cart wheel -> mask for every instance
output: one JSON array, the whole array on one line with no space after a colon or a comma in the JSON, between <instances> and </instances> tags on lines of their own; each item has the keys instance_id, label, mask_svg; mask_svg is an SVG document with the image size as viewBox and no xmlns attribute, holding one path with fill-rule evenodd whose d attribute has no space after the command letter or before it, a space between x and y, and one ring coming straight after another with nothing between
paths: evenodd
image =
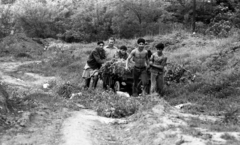
<instances>
[{"instance_id":1,"label":"cart wheel","mask_svg":"<svg viewBox=\"0 0 240 145\"><path fill-rule=\"evenodd\" d=\"M114 85L114 90L116 91L120 91L120 82L118 81L116 81Z\"/></svg>"}]
</instances>

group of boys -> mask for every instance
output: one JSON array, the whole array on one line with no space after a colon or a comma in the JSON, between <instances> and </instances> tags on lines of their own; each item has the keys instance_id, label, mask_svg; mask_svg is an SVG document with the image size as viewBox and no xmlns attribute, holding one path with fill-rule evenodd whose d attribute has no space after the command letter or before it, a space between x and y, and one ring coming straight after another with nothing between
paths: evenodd
<instances>
[{"instance_id":1,"label":"group of boys","mask_svg":"<svg viewBox=\"0 0 240 145\"><path fill-rule=\"evenodd\" d=\"M142 92L143 96L147 94L147 89L149 85L149 76L148 69L151 74L150 78L151 82L150 94L157 93L160 95L163 95L164 83L164 68L166 65L167 58L163 54L164 44L160 43L155 46L156 50L158 50L149 57L149 52L145 49L146 40L140 37L137 41L137 47L131 51L131 52L128 56L127 51L127 47L123 45L119 49L114 46L115 39L111 37L108 42L108 45L104 46L104 42L100 40L97 44L98 46L92 51L88 58L86 65L85 65L82 77L84 78L85 82L84 88L89 88L91 79L92 77L92 88L95 89L97 85L98 80L99 70L103 63L109 60L114 59L122 59L126 60L126 65L125 69L129 71L129 64L130 60L134 62L133 73L132 72L133 78L133 96L136 97L139 95L138 89L139 77L143 87ZM107 91L107 84L109 76L103 73L102 75L103 81L103 89Z\"/></svg>"}]
</instances>

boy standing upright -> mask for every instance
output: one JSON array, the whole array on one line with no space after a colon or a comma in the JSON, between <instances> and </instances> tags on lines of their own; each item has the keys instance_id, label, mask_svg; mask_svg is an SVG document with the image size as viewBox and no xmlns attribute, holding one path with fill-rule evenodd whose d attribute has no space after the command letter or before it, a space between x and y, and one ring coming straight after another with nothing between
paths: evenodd
<instances>
[{"instance_id":1,"label":"boy standing upright","mask_svg":"<svg viewBox=\"0 0 240 145\"><path fill-rule=\"evenodd\" d=\"M113 59L118 50L118 49L115 45L114 47L115 42L115 38L114 37L110 37L108 41L108 46L107 44L104 48L106 55L106 60L108 61ZM110 85L111 80L110 79L110 74L109 74L105 72L103 72L102 75L103 85L103 89L106 90L107 90L109 85Z\"/></svg>"},{"instance_id":2,"label":"boy standing upright","mask_svg":"<svg viewBox=\"0 0 240 145\"><path fill-rule=\"evenodd\" d=\"M118 50L118 48L114 45L115 43L115 38L114 37L110 37L108 41L108 46L107 44L104 48L106 55L106 59L109 60L113 59L114 57L114 56Z\"/></svg>"},{"instance_id":3,"label":"boy standing upright","mask_svg":"<svg viewBox=\"0 0 240 145\"><path fill-rule=\"evenodd\" d=\"M160 43L155 46L155 47L157 50L157 52L153 53L150 59L150 64L151 80L151 94L156 93L163 95L164 83L164 68L166 65L167 58L163 55L164 44Z\"/></svg>"},{"instance_id":4,"label":"boy standing upright","mask_svg":"<svg viewBox=\"0 0 240 145\"><path fill-rule=\"evenodd\" d=\"M128 71L129 67L129 60L133 58L134 63L135 62L133 70L133 95L134 97L138 96L138 84L140 76L141 76L141 79L143 87L143 94L144 96L147 92L148 80L147 70L146 69L148 65L148 54L147 50L144 49L145 43L145 39L141 38L140 37L137 41L138 47L133 50L130 54L126 61L126 68Z\"/></svg>"}]
</instances>

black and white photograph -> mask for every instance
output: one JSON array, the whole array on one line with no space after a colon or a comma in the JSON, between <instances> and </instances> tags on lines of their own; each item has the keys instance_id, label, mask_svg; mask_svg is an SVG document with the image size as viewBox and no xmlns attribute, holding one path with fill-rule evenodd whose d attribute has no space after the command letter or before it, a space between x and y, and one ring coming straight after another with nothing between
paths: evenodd
<instances>
[{"instance_id":1,"label":"black and white photograph","mask_svg":"<svg viewBox=\"0 0 240 145\"><path fill-rule=\"evenodd\" d=\"M240 145L240 0L0 0L0 145Z\"/></svg>"}]
</instances>

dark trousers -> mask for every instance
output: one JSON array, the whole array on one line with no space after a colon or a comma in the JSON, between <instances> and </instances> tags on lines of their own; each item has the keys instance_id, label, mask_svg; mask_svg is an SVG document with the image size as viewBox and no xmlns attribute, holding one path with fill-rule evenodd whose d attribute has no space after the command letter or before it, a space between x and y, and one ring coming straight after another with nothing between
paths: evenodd
<instances>
[{"instance_id":1,"label":"dark trousers","mask_svg":"<svg viewBox=\"0 0 240 145\"><path fill-rule=\"evenodd\" d=\"M89 88L91 80L91 78L85 78L85 83L84 88L87 89Z\"/></svg>"},{"instance_id":2,"label":"dark trousers","mask_svg":"<svg viewBox=\"0 0 240 145\"><path fill-rule=\"evenodd\" d=\"M139 92L138 93L139 87L138 89L139 80L140 78L143 86L143 95L146 95L148 86L149 82L148 84L149 81L148 76L149 78L147 71L145 67L141 68L134 67L133 72L133 96L138 96Z\"/></svg>"},{"instance_id":3,"label":"dark trousers","mask_svg":"<svg viewBox=\"0 0 240 145\"><path fill-rule=\"evenodd\" d=\"M102 74L103 88L105 90L107 90L109 86L109 82L110 74L106 73L104 73Z\"/></svg>"},{"instance_id":4,"label":"dark trousers","mask_svg":"<svg viewBox=\"0 0 240 145\"><path fill-rule=\"evenodd\" d=\"M98 80L98 76L94 76L90 78L85 78L85 83L84 88L87 89L90 87L90 84L92 78L92 87L94 90L97 86Z\"/></svg>"}]
</instances>

